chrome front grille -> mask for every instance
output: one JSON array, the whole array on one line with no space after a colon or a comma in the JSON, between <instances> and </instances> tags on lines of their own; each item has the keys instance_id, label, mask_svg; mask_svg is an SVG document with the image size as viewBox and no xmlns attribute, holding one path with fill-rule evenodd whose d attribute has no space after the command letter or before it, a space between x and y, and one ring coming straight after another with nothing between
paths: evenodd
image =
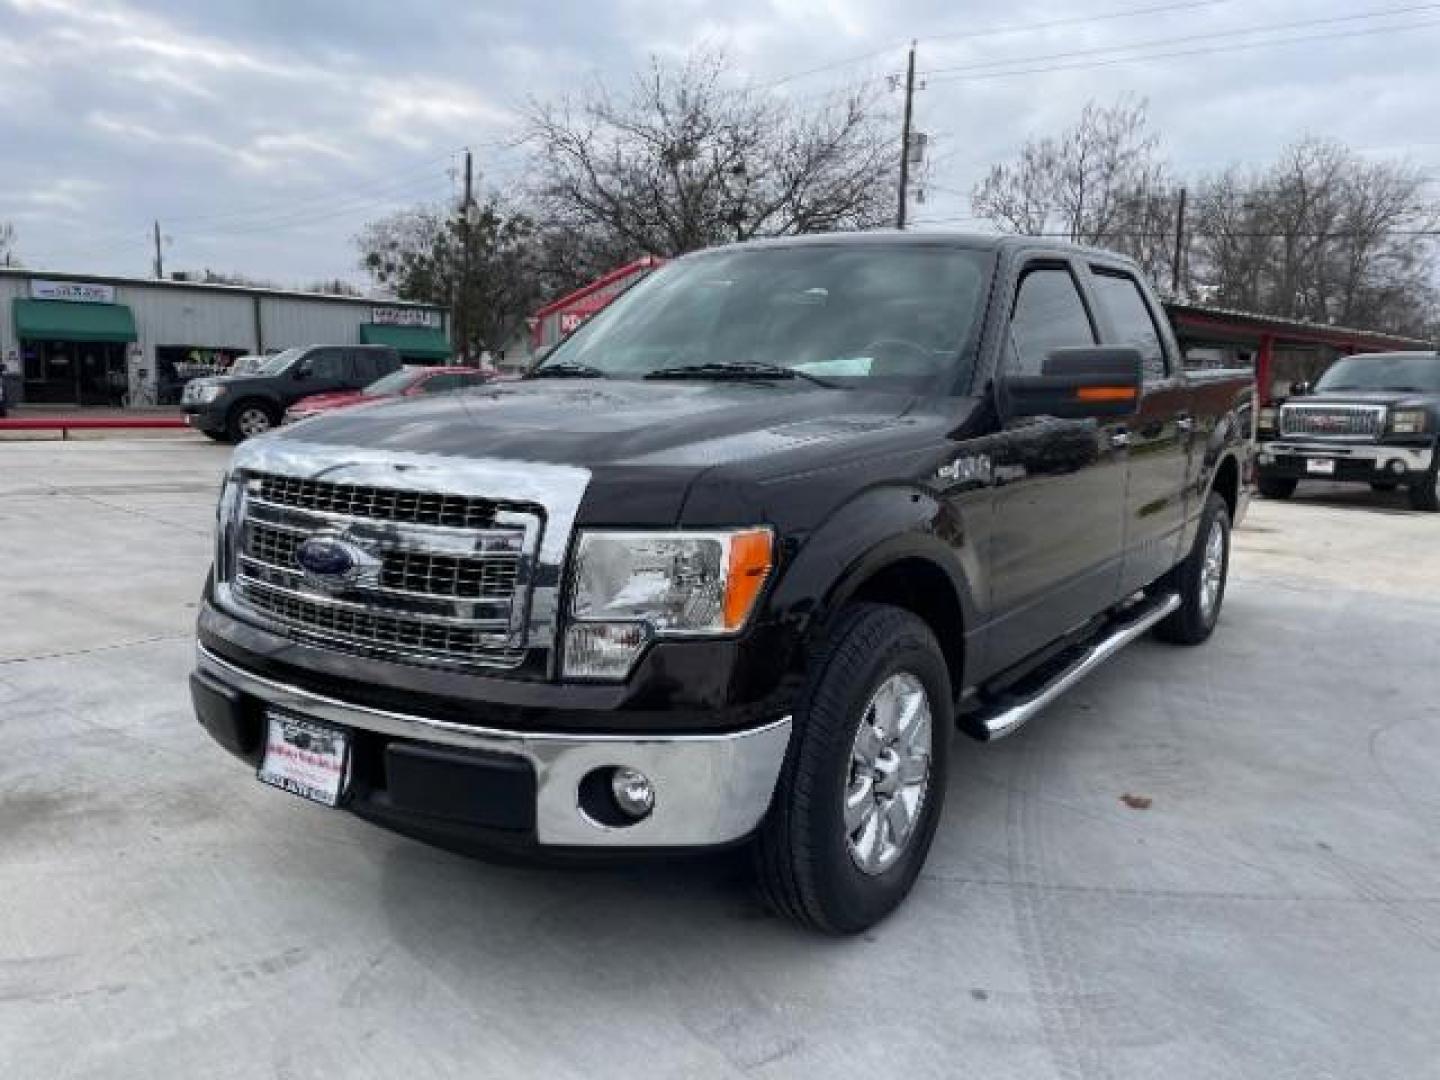
<instances>
[{"instance_id":1,"label":"chrome front grille","mask_svg":"<svg viewBox=\"0 0 1440 1080\"><path fill-rule=\"evenodd\" d=\"M507 667L520 662L525 646L532 571L544 521L541 508L444 493L305 479L255 471L243 476L225 564L232 597L266 622L291 636L313 639L334 648L433 663ZM360 569L328 577L305 570L299 554L304 541L314 536L338 542L360 562Z\"/></svg>"},{"instance_id":2,"label":"chrome front grille","mask_svg":"<svg viewBox=\"0 0 1440 1080\"><path fill-rule=\"evenodd\" d=\"M1287 404L1281 408L1281 434L1356 439L1375 439L1384 431L1385 406L1312 404Z\"/></svg>"},{"instance_id":3,"label":"chrome front grille","mask_svg":"<svg viewBox=\"0 0 1440 1080\"><path fill-rule=\"evenodd\" d=\"M259 498L274 505L370 519L455 528L483 528L491 524L497 506L492 501L442 493L397 490L363 485L341 484L277 475L259 477Z\"/></svg>"}]
</instances>

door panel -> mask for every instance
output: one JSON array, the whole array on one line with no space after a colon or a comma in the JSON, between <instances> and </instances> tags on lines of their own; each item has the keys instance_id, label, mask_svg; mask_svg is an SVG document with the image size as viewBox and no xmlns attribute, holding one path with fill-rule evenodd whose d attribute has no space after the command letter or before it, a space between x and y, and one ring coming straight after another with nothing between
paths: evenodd
<instances>
[{"instance_id":1,"label":"door panel","mask_svg":"<svg viewBox=\"0 0 1440 1080\"><path fill-rule=\"evenodd\" d=\"M1006 423L994 444L994 523L989 552L991 592L990 667L997 671L1019 660L1113 604L1117 598L1123 538L1125 451L1115 440L1120 424L1042 417ZM1069 267L1047 262L1028 266L1018 286L1011 322L1013 344L1004 369L1011 374L1035 374L1052 348L1097 344L1094 327Z\"/></svg>"},{"instance_id":2,"label":"door panel","mask_svg":"<svg viewBox=\"0 0 1440 1080\"><path fill-rule=\"evenodd\" d=\"M1179 360L1167 347L1154 311L1138 280L1126 271L1092 266L1091 282L1107 343L1139 347L1144 359L1145 382L1137 415L1128 423L1129 459L1125 499L1125 554L1120 586L1123 595L1145 587L1169 570L1178 559L1185 514L1185 493L1192 419L1190 392L1178 370Z\"/></svg>"}]
</instances>

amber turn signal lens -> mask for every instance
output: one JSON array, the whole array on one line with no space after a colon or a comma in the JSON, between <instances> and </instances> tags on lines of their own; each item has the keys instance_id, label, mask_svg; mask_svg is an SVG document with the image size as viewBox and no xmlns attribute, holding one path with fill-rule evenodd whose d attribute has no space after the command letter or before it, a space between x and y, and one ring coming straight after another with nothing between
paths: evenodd
<instances>
[{"instance_id":1,"label":"amber turn signal lens","mask_svg":"<svg viewBox=\"0 0 1440 1080\"><path fill-rule=\"evenodd\" d=\"M772 565L773 536L769 530L756 530L734 534L730 541L728 572L723 608L723 620L726 630L736 630L743 626L767 578Z\"/></svg>"},{"instance_id":2,"label":"amber turn signal lens","mask_svg":"<svg viewBox=\"0 0 1440 1080\"><path fill-rule=\"evenodd\" d=\"M1097 386L1093 387L1081 387L1076 390L1077 400L1088 402L1105 402L1128 401L1134 400L1136 396L1136 391L1134 387L1114 386Z\"/></svg>"}]
</instances>

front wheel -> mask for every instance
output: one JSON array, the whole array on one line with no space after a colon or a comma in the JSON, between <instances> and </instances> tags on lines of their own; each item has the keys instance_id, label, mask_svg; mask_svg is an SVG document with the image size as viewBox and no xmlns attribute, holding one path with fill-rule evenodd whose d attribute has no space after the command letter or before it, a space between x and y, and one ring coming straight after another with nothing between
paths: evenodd
<instances>
[{"instance_id":1,"label":"front wheel","mask_svg":"<svg viewBox=\"0 0 1440 1080\"><path fill-rule=\"evenodd\" d=\"M857 604L843 611L827 641L812 658L810 678L794 716L794 732L770 811L753 846L761 893L772 908L807 927L831 934L857 933L875 924L903 902L924 864L944 802L952 721L950 681L943 653L928 625L906 610L879 604Z\"/></svg>"},{"instance_id":2,"label":"front wheel","mask_svg":"<svg viewBox=\"0 0 1440 1080\"><path fill-rule=\"evenodd\" d=\"M226 433L231 442L239 443L246 439L267 433L277 424L277 418L273 410L265 402L252 400L242 402L234 407L227 418Z\"/></svg>"},{"instance_id":3,"label":"front wheel","mask_svg":"<svg viewBox=\"0 0 1440 1080\"><path fill-rule=\"evenodd\" d=\"M1290 498L1297 488L1298 480L1291 478L1262 477L1258 479L1257 485L1260 493L1264 498L1282 500Z\"/></svg>"},{"instance_id":4,"label":"front wheel","mask_svg":"<svg viewBox=\"0 0 1440 1080\"><path fill-rule=\"evenodd\" d=\"M1171 574L1169 585L1180 596L1181 606L1154 627L1156 635L1163 640L1189 645L1202 643L1209 638L1218 620L1227 581L1231 538L1231 524L1227 504L1219 495L1212 492L1208 497L1191 554Z\"/></svg>"}]
</instances>

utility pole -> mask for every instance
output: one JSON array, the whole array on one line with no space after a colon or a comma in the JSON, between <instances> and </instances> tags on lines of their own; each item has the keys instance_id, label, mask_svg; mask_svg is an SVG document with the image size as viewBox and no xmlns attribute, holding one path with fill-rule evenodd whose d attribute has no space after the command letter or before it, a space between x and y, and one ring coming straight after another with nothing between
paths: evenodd
<instances>
[{"instance_id":1,"label":"utility pole","mask_svg":"<svg viewBox=\"0 0 1440 1080\"><path fill-rule=\"evenodd\" d=\"M1175 231L1175 241L1172 268L1172 293L1176 299L1180 299L1184 238L1186 216L1187 190L1183 186L1179 192Z\"/></svg>"},{"instance_id":2,"label":"utility pole","mask_svg":"<svg viewBox=\"0 0 1440 1080\"><path fill-rule=\"evenodd\" d=\"M897 228L903 230L906 226L911 133L915 79L916 42L912 40L908 58L903 116L897 216L896 222Z\"/></svg>"},{"instance_id":3,"label":"utility pole","mask_svg":"<svg viewBox=\"0 0 1440 1080\"><path fill-rule=\"evenodd\" d=\"M469 328L468 293L471 271L471 243L473 199L473 163L471 150L465 150L463 198L461 208L462 269L454 316L456 339L456 362L468 362Z\"/></svg>"},{"instance_id":4,"label":"utility pole","mask_svg":"<svg viewBox=\"0 0 1440 1080\"><path fill-rule=\"evenodd\" d=\"M154 250L154 276L158 279L163 279L163 268L162 245L160 227L157 219L153 224Z\"/></svg>"}]
</instances>

